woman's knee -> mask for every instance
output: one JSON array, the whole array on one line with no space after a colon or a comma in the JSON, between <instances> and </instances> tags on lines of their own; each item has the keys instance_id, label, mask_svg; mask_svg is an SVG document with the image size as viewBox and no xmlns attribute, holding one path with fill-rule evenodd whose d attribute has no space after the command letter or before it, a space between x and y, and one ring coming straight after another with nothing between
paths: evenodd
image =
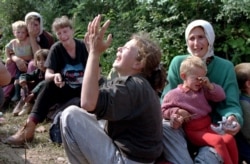
<instances>
[{"instance_id":1,"label":"woman's knee","mask_svg":"<svg viewBox=\"0 0 250 164\"><path fill-rule=\"evenodd\" d=\"M61 119L62 118L63 119L67 119L69 117L75 117L79 116L80 110L82 109L79 109L80 107L74 105L70 105L72 106L69 106L65 109L64 110L62 113Z\"/></svg>"}]
</instances>

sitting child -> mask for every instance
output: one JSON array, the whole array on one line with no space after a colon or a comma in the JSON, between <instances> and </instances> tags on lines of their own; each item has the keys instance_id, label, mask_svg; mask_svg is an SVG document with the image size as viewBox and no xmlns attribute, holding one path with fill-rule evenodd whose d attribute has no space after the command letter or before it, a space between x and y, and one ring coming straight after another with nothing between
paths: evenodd
<instances>
[{"instance_id":1,"label":"sitting child","mask_svg":"<svg viewBox=\"0 0 250 164\"><path fill-rule=\"evenodd\" d=\"M250 163L250 116L250 63L241 63L235 66L235 70L239 87L240 91L241 91L240 96L240 102L242 109L243 113L244 123L241 129L240 133L237 134L236 137L238 147L241 160L243 160L247 163Z\"/></svg>"},{"instance_id":2,"label":"sitting child","mask_svg":"<svg viewBox=\"0 0 250 164\"><path fill-rule=\"evenodd\" d=\"M49 52L49 50L45 49L41 49L37 51L34 56L34 62L37 68L37 69L30 73L25 73L20 75L19 79L19 83L22 88L23 92L23 97L16 106L13 111L14 116L27 114L28 113L31 111L34 100L38 94L44 83L45 75L45 69L44 64ZM33 88L34 89L30 92L29 93L29 88ZM35 86L34 88L31 86ZM27 87L30 86L32 87Z\"/></svg>"},{"instance_id":3,"label":"sitting child","mask_svg":"<svg viewBox=\"0 0 250 164\"><path fill-rule=\"evenodd\" d=\"M236 143L233 136L228 134L220 135L211 129L211 119L209 113L213 110L209 104L210 101L217 102L221 101L225 99L225 94L223 88L216 84L210 82L206 76L207 70L206 64L198 57L194 56L190 56L184 60L181 64L180 69L180 76L183 80L183 84L180 84L177 88L170 91L166 94L163 100L162 105L163 119L169 119L172 127L175 128L175 123L176 119L184 123L183 127L189 141L193 144L197 146L213 146L221 157L223 158L225 164L238 163L238 155ZM180 115L180 112L185 113Z\"/></svg>"},{"instance_id":4,"label":"sitting child","mask_svg":"<svg viewBox=\"0 0 250 164\"><path fill-rule=\"evenodd\" d=\"M15 91L14 95L11 99L11 101L18 101L20 98L20 88L18 79L21 73L25 73L27 70L27 66L29 62L33 59L33 54L29 37L26 23L23 21L17 21L12 24L12 28L13 34L15 37L15 39L13 39L5 46L6 60L6 67L14 62L16 66L16 72L14 84L14 91Z\"/></svg>"}]
</instances>

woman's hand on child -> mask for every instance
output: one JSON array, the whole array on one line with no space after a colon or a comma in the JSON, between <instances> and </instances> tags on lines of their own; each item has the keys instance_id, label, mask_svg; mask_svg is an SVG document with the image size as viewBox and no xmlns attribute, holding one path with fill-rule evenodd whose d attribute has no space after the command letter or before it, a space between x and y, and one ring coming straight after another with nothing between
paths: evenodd
<instances>
[{"instance_id":1,"label":"woman's hand on child","mask_svg":"<svg viewBox=\"0 0 250 164\"><path fill-rule=\"evenodd\" d=\"M236 118L234 115L231 115L227 117L227 122L231 123L233 125L231 126L230 127L230 128L225 129L225 132L232 135L235 135L240 131L241 127Z\"/></svg>"},{"instance_id":2,"label":"woman's hand on child","mask_svg":"<svg viewBox=\"0 0 250 164\"><path fill-rule=\"evenodd\" d=\"M17 58L13 61L15 61L16 65L21 72L27 72L27 66L26 61L22 60L24 59Z\"/></svg>"}]
</instances>

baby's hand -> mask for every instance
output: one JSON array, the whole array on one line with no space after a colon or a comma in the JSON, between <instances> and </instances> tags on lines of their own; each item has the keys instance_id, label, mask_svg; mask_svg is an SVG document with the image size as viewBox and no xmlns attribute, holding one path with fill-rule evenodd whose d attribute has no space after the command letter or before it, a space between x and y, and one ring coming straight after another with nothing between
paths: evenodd
<instances>
[{"instance_id":1,"label":"baby's hand","mask_svg":"<svg viewBox=\"0 0 250 164\"><path fill-rule=\"evenodd\" d=\"M16 65L21 72L27 72L27 68L26 61L24 61L24 60L20 58L17 58L13 61L15 61Z\"/></svg>"},{"instance_id":2,"label":"baby's hand","mask_svg":"<svg viewBox=\"0 0 250 164\"><path fill-rule=\"evenodd\" d=\"M181 116L184 122L187 122L191 120L192 118L193 115L194 117L194 114L191 114L187 111L183 109L181 109L179 108L177 112L177 114Z\"/></svg>"},{"instance_id":3,"label":"baby's hand","mask_svg":"<svg viewBox=\"0 0 250 164\"><path fill-rule=\"evenodd\" d=\"M172 114L170 117L170 125L173 129L177 129L181 127L184 121L183 117L177 114Z\"/></svg>"},{"instance_id":4,"label":"baby's hand","mask_svg":"<svg viewBox=\"0 0 250 164\"><path fill-rule=\"evenodd\" d=\"M213 84L212 84L208 78L209 77L203 76L205 77L198 77L198 79L201 85L207 87L209 90L213 90L214 88Z\"/></svg>"}]
</instances>

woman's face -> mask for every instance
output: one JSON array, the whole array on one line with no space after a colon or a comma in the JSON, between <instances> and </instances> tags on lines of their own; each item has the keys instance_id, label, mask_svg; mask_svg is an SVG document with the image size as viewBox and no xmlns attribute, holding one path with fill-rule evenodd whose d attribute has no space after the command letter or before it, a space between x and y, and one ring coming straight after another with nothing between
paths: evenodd
<instances>
[{"instance_id":1,"label":"woman's face","mask_svg":"<svg viewBox=\"0 0 250 164\"><path fill-rule=\"evenodd\" d=\"M138 54L138 49L136 45L136 41L137 40L133 39L129 41L122 47L119 47L117 51L116 58L113 64L113 67L118 71L120 75L128 75L132 72L130 71L135 71L135 69L137 69L136 65L140 62L136 59Z\"/></svg>"},{"instance_id":2,"label":"woman's face","mask_svg":"<svg viewBox=\"0 0 250 164\"><path fill-rule=\"evenodd\" d=\"M70 44L73 38L73 33L74 35L73 29L72 29L69 27L63 27L65 28L60 28L56 30L56 35L58 39L63 45L67 45Z\"/></svg>"},{"instance_id":3,"label":"woman's face","mask_svg":"<svg viewBox=\"0 0 250 164\"><path fill-rule=\"evenodd\" d=\"M38 20L32 19L27 22L27 26L29 33L32 33L33 35L38 36L40 32L40 22Z\"/></svg>"},{"instance_id":4,"label":"woman's face","mask_svg":"<svg viewBox=\"0 0 250 164\"><path fill-rule=\"evenodd\" d=\"M201 58L205 56L208 51L208 48L209 44L204 32L203 28L199 27L196 27L192 29L188 37L187 44L189 48L191 51L192 55L196 56Z\"/></svg>"}]
</instances>

